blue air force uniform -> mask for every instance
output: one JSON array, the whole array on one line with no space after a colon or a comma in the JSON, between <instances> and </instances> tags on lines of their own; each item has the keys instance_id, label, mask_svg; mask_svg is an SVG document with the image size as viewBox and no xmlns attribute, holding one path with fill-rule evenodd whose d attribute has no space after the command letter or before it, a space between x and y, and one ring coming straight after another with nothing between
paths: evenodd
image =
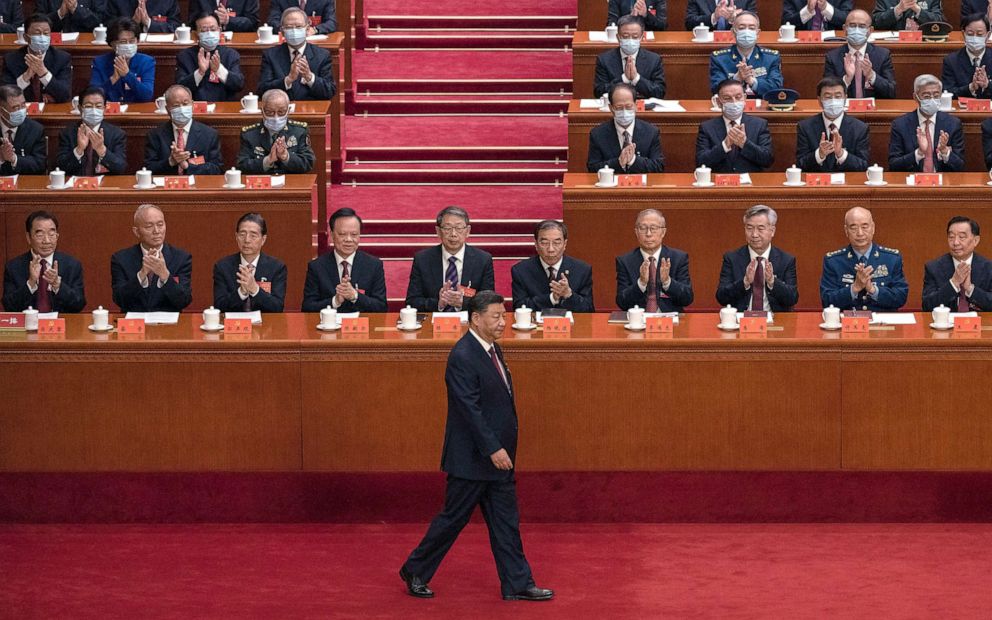
<instances>
[{"instance_id":1,"label":"blue air force uniform","mask_svg":"<svg viewBox=\"0 0 992 620\"><path fill-rule=\"evenodd\" d=\"M823 307L831 305L841 309L881 311L895 311L905 304L908 296L908 285L903 272L903 263L899 250L873 244L863 256L858 255L850 245L828 253L824 256L820 288L821 299ZM852 294L852 286L855 281L855 266L860 262L874 268L871 278L876 287L875 296L869 295L864 289L857 295Z\"/></svg>"},{"instance_id":2,"label":"blue air force uniform","mask_svg":"<svg viewBox=\"0 0 992 620\"><path fill-rule=\"evenodd\" d=\"M780 56L777 50L756 46L747 60L747 64L755 69L756 85L748 92L748 85L744 85L749 96L763 97L766 92L783 88L783 80ZM738 73L737 65L744 59L736 45L712 52L710 59L710 80L711 92L716 93L717 85L725 79L734 77Z\"/></svg>"}]
</instances>

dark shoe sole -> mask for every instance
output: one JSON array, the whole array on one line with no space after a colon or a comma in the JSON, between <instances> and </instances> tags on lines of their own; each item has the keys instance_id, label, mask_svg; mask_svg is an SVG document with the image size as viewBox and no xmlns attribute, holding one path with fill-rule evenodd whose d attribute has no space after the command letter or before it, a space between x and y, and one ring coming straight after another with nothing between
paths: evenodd
<instances>
[{"instance_id":1,"label":"dark shoe sole","mask_svg":"<svg viewBox=\"0 0 992 620\"><path fill-rule=\"evenodd\" d=\"M408 595L413 597L426 599L435 597L433 592L419 593L412 590L409 581L413 576L408 575L402 567L399 572L399 575L404 582L405 583Z\"/></svg>"},{"instance_id":2,"label":"dark shoe sole","mask_svg":"<svg viewBox=\"0 0 992 620\"><path fill-rule=\"evenodd\" d=\"M504 595L503 598L504 601L534 601L532 602L548 601L554 599L554 594L543 597L535 597L512 595Z\"/></svg>"}]
</instances>

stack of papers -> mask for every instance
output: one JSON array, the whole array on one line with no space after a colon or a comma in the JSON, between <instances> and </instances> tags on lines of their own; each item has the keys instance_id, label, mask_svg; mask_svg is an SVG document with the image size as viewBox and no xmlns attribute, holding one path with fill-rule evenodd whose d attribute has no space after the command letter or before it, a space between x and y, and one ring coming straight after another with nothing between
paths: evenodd
<instances>
[{"instance_id":1,"label":"stack of papers","mask_svg":"<svg viewBox=\"0 0 992 620\"><path fill-rule=\"evenodd\" d=\"M740 177L740 183L743 185L747 185L752 184L752 180L749 175L749 173L743 173L739 175Z\"/></svg>"},{"instance_id":2,"label":"stack of papers","mask_svg":"<svg viewBox=\"0 0 992 620\"><path fill-rule=\"evenodd\" d=\"M542 312L538 311L535 315L535 321L538 325L543 324L543 317ZM570 322L574 324L574 317L572 311L567 311L565 316Z\"/></svg>"},{"instance_id":3,"label":"stack of papers","mask_svg":"<svg viewBox=\"0 0 992 620\"><path fill-rule=\"evenodd\" d=\"M593 42L607 42L607 36L605 31L589 31L589 40Z\"/></svg>"},{"instance_id":4,"label":"stack of papers","mask_svg":"<svg viewBox=\"0 0 992 620\"><path fill-rule=\"evenodd\" d=\"M225 319L250 319L253 325L258 325L262 323L261 311L255 310L257 311L245 312L225 312Z\"/></svg>"},{"instance_id":5,"label":"stack of papers","mask_svg":"<svg viewBox=\"0 0 992 620\"><path fill-rule=\"evenodd\" d=\"M180 313L176 312L129 312L125 315L125 319L141 319L148 325L173 325L178 323L179 319Z\"/></svg>"},{"instance_id":6,"label":"stack of papers","mask_svg":"<svg viewBox=\"0 0 992 620\"><path fill-rule=\"evenodd\" d=\"M142 33L140 37L141 42L155 43L170 43L174 41L175 37L174 33ZM187 43L193 43L192 40Z\"/></svg>"},{"instance_id":7,"label":"stack of papers","mask_svg":"<svg viewBox=\"0 0 992 620\"><path fill-rule=\"evenodd\" d=\"M915 316L911 313L886 313L872 312L871 324L886 325L912 325L916 324Z\"/></svg>"},{"instance_id":8,"label":"stack of papers","mask_svg":"<svg viewBox=\"0 0 992 620\"><path fill-rule=\"evenodd\" d=\"M432 315L432 322L435 317L441 318L446 317L458 317L461 324L468 324L468 311L463 311L461 312L434 312Z\"/></svg>"},{"instance_id":9,"label":"stack of papers","mask_svg":"<svg viewBox=\"0 0 992 620\"><path fill-rule=\"evenodd\" d=\"M61 36L62 39L62 43L72 43L77 41L79 36L79 32L63 32Z\"/></svg>"},{"instance_id":10,"label":"stack of papers","mask_svg":"<svg viewBox=\"0 0 992 620\"><path fill-rule=\"evenodd\" d=\"M655 98L649 98L645 100L645 104L653 104L657 107L649 111L658 112L684 112L687 110L681 105L679 100L666 100Z\"/></svg>"}]
</instances>

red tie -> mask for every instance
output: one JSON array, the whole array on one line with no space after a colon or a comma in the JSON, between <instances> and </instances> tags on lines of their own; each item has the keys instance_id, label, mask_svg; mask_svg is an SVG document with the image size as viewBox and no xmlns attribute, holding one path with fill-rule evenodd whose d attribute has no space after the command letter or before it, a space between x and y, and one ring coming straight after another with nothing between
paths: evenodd
<instances>
[{"instance_id":1,"label":"red tie","mask_svg":"<svg viewBox=\"0 0 992 620\"><path fill-rule=\"evenodd\" d=\"M179 151L185 151L185 143L184 130L181 128L177 128L177 133L176 146ZM181 165L177 165L177 169L180 174L184 173Z\"/></svg>"},{"instance_id":2,"label":"red tie","mask_svg":"<svg viewBox=\"0 0 992 620\"><path fill-rule=\"evenodd\" d=\"M350 277L348 263L345 259L341 262L342 270L342 280L343 280Z\"/></svg>"},{"instance_id":3,"label":"red tie","mask_svg":"<svg viewBox=\"0 0 992 620\"><path fill-rule=\"evenodd\" d=\"M854 80L855 82L855 98L863 98L863 76L861 64L861 52L855 52L855 60L856 64Z\"/></svg>"},{"instance_id":4,"label":"red tie","mask_svg":"<svg viewBox=\"0 0 992 620\"><path fill-rule=\"evenodd\" d=\"M927 119L924 124L924 130L926 145L926 149L922 149L924 154L923 165L923 173L931 173L935 172L933 140L930 132L931 120Z\"/></svg>"},{"instance_id":5,"label":"red tie","mask_svg":"<svg viewBox=\"0 0 992 620\"><path fill-rule=\"evenodd\" d=\"M763 262L763 257L756 257L756 258L756 266L752 283L752 289L751 310L756 311L764 311L764 285Z\"/></svg>"},{"instance_id":6,"label":"red tie","mask_svg":"<svg viewBox=\"0 0 992 620\"><path fill-rule=\"evenodd\" d=\"M969 302L965 291L963 286L959 292L957 306L957 312L963 313L964 312L969 312L970 310Z\"/></svg>"},{"instance_id":7,"label":"red tie","mask_svg":"<svg viewBox=\"0 0 992 620\"><path fill-rule=\"evenodd\" d=\"M649 313L654 313L658 311L657 292L657 273L655 257L651 256L649 259L649 278L646 290L646 305L645 310Z\"/></svg>"},{"instance_id":8,"label":"red tie","mask_svg":"<svg viewBox=\"0 0 992 620\"><path fill-rule=\"evenodd\" d=\"M504 372L503 367L498 357L496 351L496 347L494 343L489 350L490 357L499 374L508 390L509 390L509 384L507 380Z\"/></svg>"},{"instance_id":9,"label":"red tie","mask_svg":"<svg viewBox=\"0 0 992 620\"><path fill-rule=\"evenodd\" d=\"M48 313L52 311L52 305L49 293L48 281L43 277L48 267L48 262L45 258L40 261L41 271L37 292L37 310L41 313Z\"/></svg>"},{"instance_id":10,"label":"red tie","mask_svg":"<svg viewBox=\"0 0 992 620\"><path fill-rule=\"evenodd\" d=\"M43 99L42 91L42 87L39 76L34 75L31 79L31 85L33 98L32 100L36 102L41 102Z\"/></svg>"}]
</instances>

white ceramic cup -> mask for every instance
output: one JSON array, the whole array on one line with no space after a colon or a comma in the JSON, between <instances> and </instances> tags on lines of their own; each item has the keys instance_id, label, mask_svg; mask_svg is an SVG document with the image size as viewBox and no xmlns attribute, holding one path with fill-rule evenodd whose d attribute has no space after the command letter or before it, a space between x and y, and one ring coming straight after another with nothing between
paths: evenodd
<instances>
[{"instance_id":1,"label":"white ceramic cup","mask_svg":"<svg viewBox=\"0 0 992 620\"><path fill-rule=\"evenodd\" d=\"M992 169L990 169L989 174L989 178L991 182L992 180Z\"/></svg>"},{"instance_id":2,"label":"white ceramic cup","mask_svg":"<svg viewBox=\"0 0 992 620\"><path fill-rule=\"evenodd\" d=\"M693 173L696 183L702 185L707 185L711 183L711 178L712 170L704 165L695 169L694 173Z\"/></svg>"},{"instance_id":3,"label":"white ceramic cup","mask_svg":"<svg viewBox=\"0 0 992 620\"><path fill-rule=\"evenodd\" d=\"M876 164L869 167L866 172L867 180L872 183L880 183L883 181L883 177L884 169Z\"/></svg>"},{"instance_id":4,"label":"white ceramic cup","mask_svg":"<svg viewBox=\"0 0 992 620\"><path fill-rule=\"evenodd\" d=\"M400 309L400 322L402 327L410 329L415 328L417 324L417 309L410 306Z\"/></svg>"},{"instance_id":5,"label":"white ceramic cup","mask_svg":"<svg viewBox=\"0 0 992 620\"><path fill-rule=\"evenodd\" d=\"M609 185L613 184L614 180L614 170L608 167L609 166L605 166L598 171L598 182L602 185Z\"/></svg>"},{"instance_id":6,"label":"white ceramic cup","mask_svg":"<svg viewBox=\"0 0 992 620\"><path fill-rule=\"evenodd\" d=\"M239 187L241 184L241 171L236 168L232 168L224 172L225 184L230 187Z\"/></svg>"},{"instance_id":7,"label":"white ceramic cup","mask_svg":"<svg viewBox=\"0 0 992 620\"><path fill-rule=\"evenodd\" d=\"M177 41L182 43L186 43L190 42L191 38L191 28L184 23L176 28L175 32Z\"/></svg>"},{"instance_id":8,"label":"white ceramic cup","mask_svg":"<svg viewBox=\"0 0 992 620\"><path fill-rule=\"evenodd\" d=\"M107 29L102 23L93 30L94 43L106 43Z\"/></svg>"},{"instance_id":9,"label":"white ceramic cup","mask_svg":"<svg viewBox=\"0 0 992 620\"><path fill-rule=\"evenodd\" d=\"M694 27L692 31L694 38L698 41L704 41L709 39L710 35L710 28L701 22L698 26Z\"/></svg>"},{"instance_id":10,"label":"white ceramic cup","mask_svg":"<svg viewBox=\"0 0 992 620\"><path fill-rule=\"evenodd\" d=\"M74 96L71 100L70 105L71 103L71 108L74 112L79 110L79 98L78 96Z\"/></svg>"},{"instance_id":11,"label":"white ceramic cup","mask_svg":"<svg viewBox=\"0 0 992 620\"><path fill-rule=\"evenodd\" d=\"M607 42L612 42L617 40L618 27L614 24L610 24L605 30Z\"/></svg>"},{"instance_id":12,"label":"white ceramic cup","mask_svg":"<svg viewBox=\"0 0 992 620\"><path fill-rule=\"evenodd\" d=\"M53 187L60 188L64 186L65 182L65 172L57 168L49 174L50 185Z\"/></svg>"},{"instance_id":13,"label":"white ceramic cup","mask_svg":"<svg viewBox=\"0 0 992 620\"><path fill-rule=\"evenodd\" d=\"M216 329L220 324L220 311L212 306L203 311L202 315L204 327L205 326L210 329Z\"/></svg>"},{"instance_id":14,"label":"white ceramic cup","mask_svg":"<svg viewBox=\"0 0 992 620\"><path fill-rule=\"evenodd\" d=\"M728 306L721 308L719 313L720 319L720 325L723 327L737 327L737 309L729 305Z\"/></svg>"},{"instance_id":15,"label":"white ceramic cup","mask_svg":"<svg viewBox=\"0 0 992 620\"><path fill-rule=\"evenodd\" d=\"M802 178L802 170L795 165L786 169L786 179L788 183L793 184L797 184L801 182Z\"/></svg>"},{"instance_id":16,"label":"white ceramic cup","mask_svg":"<svg viewBox=\"0 0 992 620\"><path fill-rule=\"evenodd\" d=\"M932 314L933 322L940 327L945 327L951 324L950 314L951 312L950 308L943 305L941 305L933 309Z\"/></svg>"},{"instance_id":17,"label":"white ceramic cup","mask_svg":"<svg viewBox=\"0 0 992 620\"><path fill-rule=\"evenodd\" d=\"M241 98L242 109L252 112L258 111L258 96L251 92L248 94Z\"/></svg>"},{"instance_id":18,"label":"white ceramic cup","mask_svg":"<svg viewBox=\"0 0 992 620\"><path fill-rule=\"evenodd\" d=\"M941 109L945 110L950 109L953 105L953 93L945 91L941 95Z\"/></svg>"},{"instance_id":19,"label":"white ceramic cup","mask_svg":"<svg viewBox=\"0 0 992 620\"><path fill-rule=\"evenodd\" d=\"M257 32L258 40L263 42L267 42L272 40L273 36L273 28L267 24L264 24L258 28Z\"/></svg>"},{"instance_id":20,"label":"white ceramic cup","mask_svg":"<svg viewBox=\"0 0 992 620\"><path fill-rule=\"evenodd\" d=\"M635 305L634 307L629 309L627 312L628 325L632 328L637 328L635 329L643 328L645 324L644 310L638 306Z\"/></svg>"},{"instance_id":21,"label":"white ceramic cup","mask_svg":"<svg viewBox=\"0 0 992 620\"><path fill-rule=\"evenodd\" d=\"M335 327L337 323L337 310L329 306L320 311L320 326L327 328Z\"/></svg>"},{"instance_id":22,"label":"white ceramic cup","mask_svg":"<svg viewBox=\"0 0 992 620\"><path fill-rule=\"evenodd\" d=\"M841 312L839 308L830 305L822 311L822 319L825 324L830 327L835 327L841 324Z\"/></svg>"},{"instance_id":23,"label":"white ceramic cup","mask_svg":"<svg viewBox=\"0 0 992 620\"><path fill-rule=\"evenodd\" d=\"M166 112L166 100L164 96L160 96L155 99L156 110L160 112Z\"/></svg>"},{"instance_id":24,"label":"white ceramic cup","mask_svg":"<svg viewBox=\"0 0 992 620\"><path fill-rule=\"evenodd\" d=\"M787 23L782 25L779 29L779 38L783 40L791 40L795 38L795 26L790 24L791 23Z\"/></svg>"},{"instance_id":25,"label":"white ceramic cup","mask_svg":"<svg viewBox=\"0 0 992 620\"><path fill-rule=\"evenodd\" d=\"M16 42L19 43L25 43L25 29L23 26L19 26L16 30L17 39Z\"/></svg>"},{"instance_id":26,"label":"white ceramic cup","mask_svg":"<svg viewBox=\"0 0 992 620\"><path fill-rule=\"evenodd\" d=\"M528 327L531 325L532 309L522 306L514 311L515 324L520 327Z\"/></svg>"},{"instance_id":27,"label":"white ceramic cup","mask_svg":"<svg viewBox=\"0 0 992 620\"><path fill-rule=\"evenodd\" d=\"M92 325L97 329L106 329L109 322L109 311L100 306L92 312Z\"/></svg>"},{"instance_id":28,"label":"white ceramic cup","mask_svg":"<svg viewBox=\"0 0 992 620\"><path fill-rule=\"evenodd\" d=\"M25 327L26 330L31 331L36 331L38 328L38 312L39 311L30 306L23 311Z\"/></svg>"},{"instance_id":29,"label":"white ceramic cup","mask_svg":"<svg viewBox=\"0 0 992 620\"><path fill-rule=\"evenodd\" d=\"M143 168L135 173L136 182L139 187L145 188L152 187L154 184L152 178L152 172L143 167Z\"/></svg>"}]
</instances>

